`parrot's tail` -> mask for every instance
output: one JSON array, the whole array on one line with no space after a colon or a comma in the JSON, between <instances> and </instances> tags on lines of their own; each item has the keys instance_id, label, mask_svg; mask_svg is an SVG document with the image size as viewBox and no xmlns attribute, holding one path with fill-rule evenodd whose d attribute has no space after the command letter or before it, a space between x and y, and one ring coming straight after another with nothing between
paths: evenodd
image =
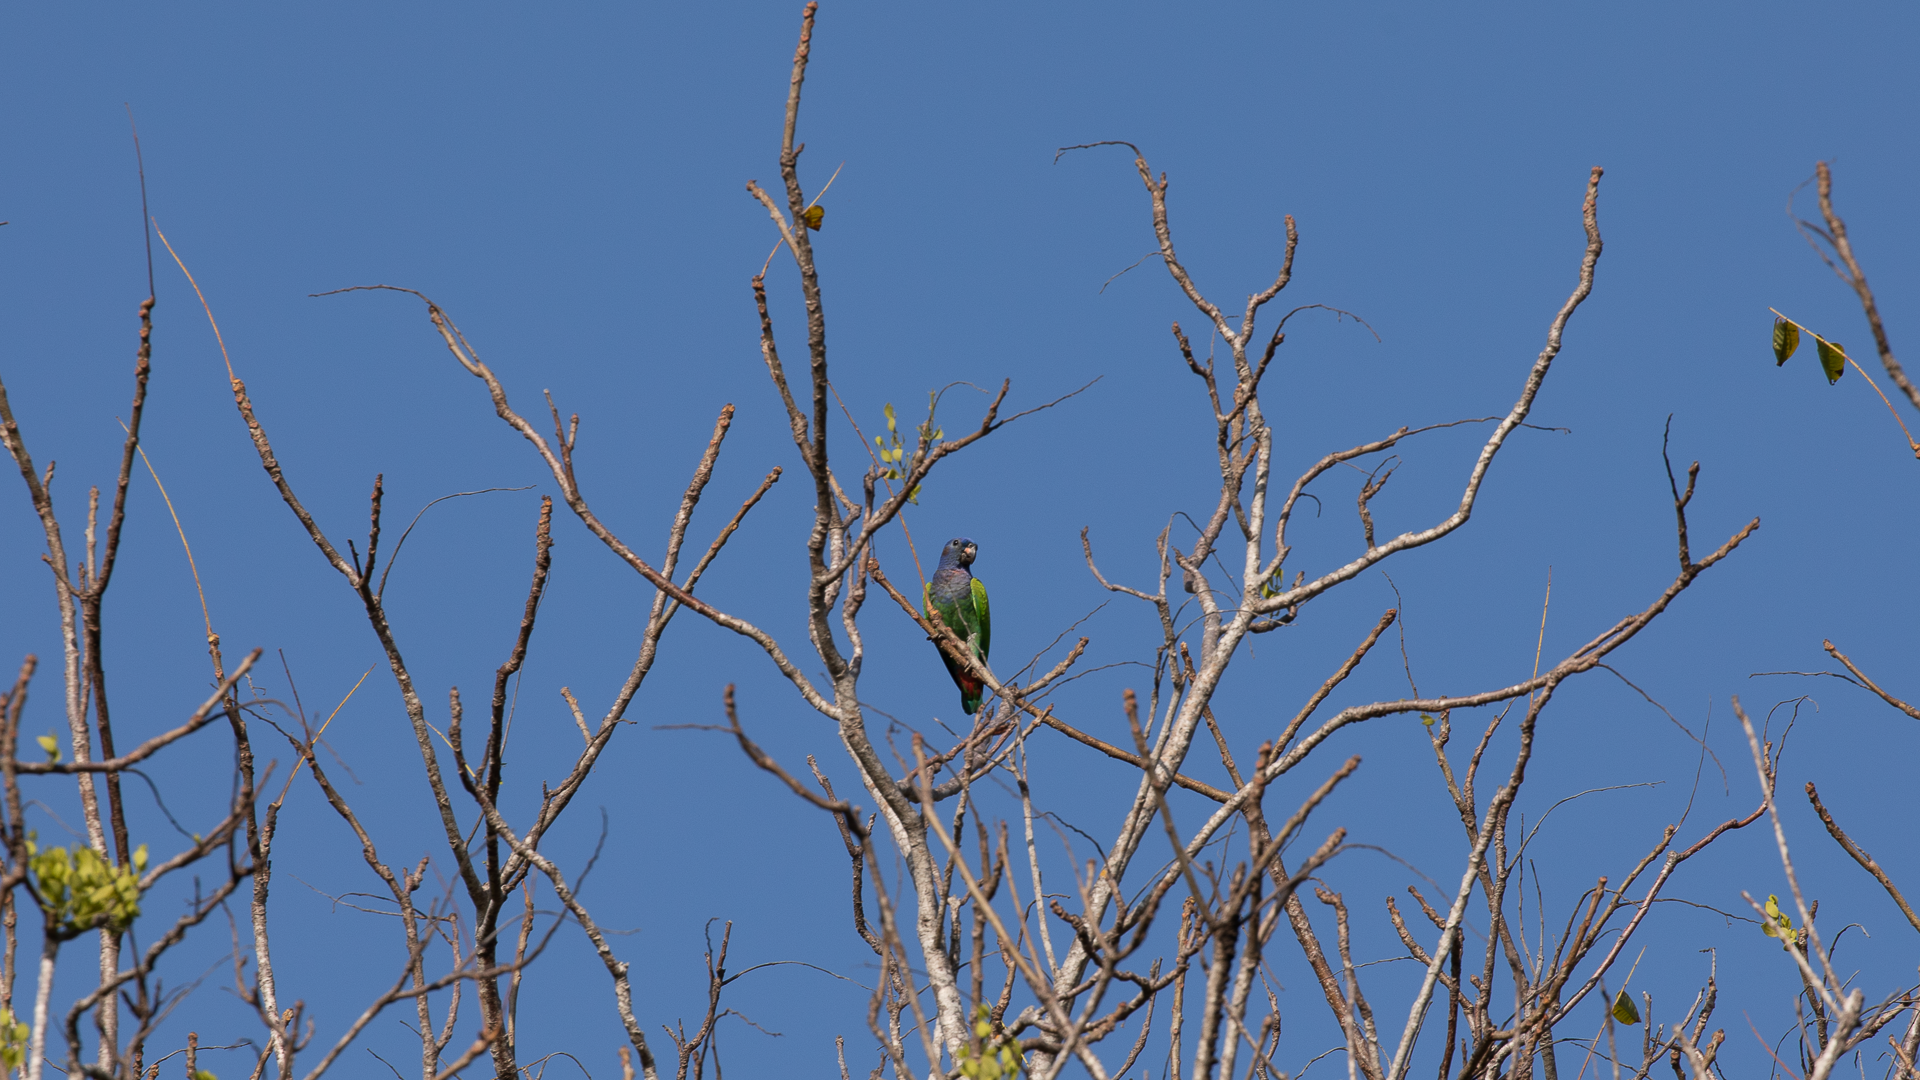
<instances>
[{"instance_id":1,"label":"parrot's tail","mask_svg":"<svg viewBox=\"0 0 1920 1080\"><path fill-rule=\"evenodd\" d=\"M963 708L968 716L974 716L979 710L983 700L984 685L982 681L964 677L957 680L962 693L962 700Z\"/></svg>"}]
</instances>

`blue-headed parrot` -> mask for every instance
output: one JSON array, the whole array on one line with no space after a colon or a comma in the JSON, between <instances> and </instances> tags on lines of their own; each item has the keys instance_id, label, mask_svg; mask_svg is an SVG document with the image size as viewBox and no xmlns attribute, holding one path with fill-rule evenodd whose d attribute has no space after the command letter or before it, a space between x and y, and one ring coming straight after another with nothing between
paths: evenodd
<instances>
[{"instance_id":1,"label":"blue-headed parrot","mask_svg":"<svg viewBox=\"0 0 1920 1080\"><path fill-rule=\"evenodd\" d=\"M965 643L974 657L984 665L988 657L990 642L990 618L986 587L968 571L977 554L977 545L969 539L956 537L944 547L936 572L925 587L925 609L928 620L937 618ZM961 694L963 708L969 716L976 714L982 703L984 683L948 654L943 646L940 655Z\"/></svg>"}]
</instances>

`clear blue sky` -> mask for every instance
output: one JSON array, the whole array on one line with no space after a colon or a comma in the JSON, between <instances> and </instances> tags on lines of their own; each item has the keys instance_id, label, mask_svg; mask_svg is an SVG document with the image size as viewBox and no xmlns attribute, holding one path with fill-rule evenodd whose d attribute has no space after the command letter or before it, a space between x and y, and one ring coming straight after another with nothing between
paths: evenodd
<instances>
[{"instance_id":1,"label":"clear blue sky","mask_svg":"<svg viewBox=\"0 0 1920 1080\"><path fill-rule=\"evenodd\" d=\"M1210 505L1206 407L1165 328L1199 321L1154 263L1100 286L1154 247L1143 193L1123 150L1052 156L1062 144L1128 138L1171 176L1175 235L1203 290L1230 304L1272 279L1288 212L1302 234L1291 299L1360 312L1382 338L1324 318L1299 322L1267 383L1281 474L1395 427L1504 412L1576 272L1586 169L1602 164L1603 261L1532 420L1573 432L1517 435L1460 535L1391 564L1421 689L1460 693L1513 681L1529 669L1550 568L1546 656L1562 656L1662 590L1676 568L1659 434L1672 413L1674 461L1703 466L1691 517L1696 554L1760 515L1761 531L1625 651L1615 665L1696 732L1708 723L1732 793L1710 760L1683 837L1752 805L1756 790L1728 707L1813 694L1788 750L1781 789L1803 869L1832 925L1862 924L1839 954L1873 998L1912 976L1912 929L1821 834L1797 793L1809 778L1895 876L1920 883L1909 829L1913 722L1835 680L1749 679L1751 672L1823 669L1823 636L1913 697L1920 467L1857 374L1828 389L1808 355L1777 371L1766 349L1770 304L1870 356L1860 311L1781 212L1818 158L1835 160L1839 199L1899 350L1919 362L1916 13L1900 4L1770 5L900 5L831 0L822 8L801 126L809 191L843 162L819 237L836 386L863 425L952 381L1013 382L1021 406L1100 383L942 467L909 521L925 544L971 535L1000 620L995 658L1032 655L1105 600L1080 561L1078 531L1091 526L1109 576L1144 584L1161 524ZM414 534L389 593L402 642L435 709L451 684L482 698L512 639L545 475L404 297L307 294L380 281L433 295L530 409L543 387L582 418L581 478L603 515L650 552L721 405L740 411L696 535L708 535L771 465L790 473L715 568L706 596L804 644L797 630L807 493L758 357L749 283L773 241L745 180L777 181L778 130L799 3L731 5L97 8L13 5L0 35L0 368L74 536L88 484L111 482L146 271L125 102L141 123L152 212L202 283L293 482L336 536L358 535L376 471L396 517L453 490L537 485L437 506ZM698 1017L701 922L735 918L734 965L794 958L870 978L845 913L845 861L836 835L714 736L653 727L718 721L721 685L736 681L751 730L793 767L809 752L853 783L831 732L744 642L681 617L660 666L552 851L577 869L609 814L608 850L585 895L633 963L645 1022ZM330 708L378 663L329 734L393 863L437 850L396 691L353 599L274 496L234 416L218 351L184 281L162 251L147 447L183 518L228 652L283 649L307 706ZM1563 807L1541 836L1550 921L1599 872L1617 876L1687 804L1697 757L1663 714L1604 672L1564 689L1548 717L1527 820L1576 790L1661 781ZM284 996L308 1000L326 1038L391 976L394 927L317 895L378 889L340 823L302 786L287 806L275 896ZM509 783L555 777L574 745L557 687L603 707L624 673L646 593L571 519L556 527L556 574L522 688ZM191 577L152 482L140 476L110 612L109 669L124 739L174 723L208 678ZM1785 957L1749 925L1670 904L1635 980L1677 1013L1718 949L1731 1066L1760 1067L1743 1011L1771 1038L1788 1020ZM1458 841L1425 745L1405 719L1356 731L1336 748L1368 763L1319 818L1450 878ZM1254 645L1223 694L1223 723L1244 754L1270 735L1395 598L1376 573ZM865 1047L865 991L788 967L743 980L732 1002L782 1039L730 1026L722 1047L734 1067L830 1069L834 1033ZM0 480L0 664L42 654L27 733L59 725L54 607L23 485ZM566 1049L609 1076L620 1037L603 976L582 939L566 936L523 994L523 1059ZM875 605L871 702L916 727L954 712L951 688L920 634ZM1375 511L1388 533L1438 520L1478 443L1469 428L1416 441ZM1133 787L1123 769L1047 747L1036 796L1102 838ZM1785 892L1758 828L1684 871L1670 894L1735 911L1740 892ZM1377 899L1412 879L1382 857L1358 851L1326 875L1357 907L1367 959L1395 953ZM1326 567L1358 543L1351 476L1329 476L1299 557ZM1116 601L1088 620L1089 665L1151 660L1151 613ZM168 758L169 806L183 822L213 820L225 795L226 758ZM156 1045L253 1032L216 969ZM1121 733L1118 694L1148 672L1120 665L1087 677L1065 700L1089 729ZM1293 971L1287 1068L1325 1050L1315 992ZM1406 679L1384 650L1334 705L1399 693ZM769 278L784 328L800 325L790 269ZM226 948L217 925L175 978L190 978ZM367 1045L407 1055L396 1015ZM955 432L979 406L962 391L941 418ZM135 792L140 825L164 849L165 826Z\"/></svg>"}]
</instances>

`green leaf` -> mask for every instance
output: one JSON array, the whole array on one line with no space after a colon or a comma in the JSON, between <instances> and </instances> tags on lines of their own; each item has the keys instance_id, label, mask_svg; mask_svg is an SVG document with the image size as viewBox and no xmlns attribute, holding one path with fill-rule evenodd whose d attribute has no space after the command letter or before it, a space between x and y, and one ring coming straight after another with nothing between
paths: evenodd
<instances>
[{"instance_id":1,"label":"green leaf","mask_svg":"<svg viewBox=\"0 0 1920 1080\"><path fill-rule=\"evenodd\" d=\"M1827 341L1816 336L1817 350L1822 367L1830 385L1835 384L1844 372L1846 357L1842 346Z\"/></svg>"},{"instance_id":2,"label":"green leaf","mask_svg":"<svg viewBox=\"0 0 1920 1080\"><path fill-rule=\"evenodd\" d=\"M49 762L56 762L60 760L61 752L59 742L52 734L36 737L37 743L48 756Z\"/></svg>"},{"instance_id":3,"label":"green leaf","mask_svg":"<svg viewBox=\"0 0 1920 1080\"><path fill-rule=\"evenodd\" d=\"M1798 326L1783 318L1777 318L1773 328L1772 341L1777 366L1783 365L1796 351L1800 340L1800 332Z\"/></svg>"},{"instance_id":4,"label":"green leaf","mask_svg":"<svg viewBox=\"0 0 1920 1080\"><path fill-rule=\"evenodd\" d=\"M1633 1001L1623 988L1618 994L1611 1010L1612 1016L1619 1022L1629 1025L1638 1025L1641 1021L1641 1016Z\"/></svg>"},{"instance_id":5,"label":"green leaf","mask_svg":"<svg viewBox=\"0 0 1920 1080\"><path fill-rule=\"evenodd\" d=\"M1421 713L1421 721L1424 726L1430 727L1436 722L1436 718L1429 714Z\"/></svg>"}]
</instances>

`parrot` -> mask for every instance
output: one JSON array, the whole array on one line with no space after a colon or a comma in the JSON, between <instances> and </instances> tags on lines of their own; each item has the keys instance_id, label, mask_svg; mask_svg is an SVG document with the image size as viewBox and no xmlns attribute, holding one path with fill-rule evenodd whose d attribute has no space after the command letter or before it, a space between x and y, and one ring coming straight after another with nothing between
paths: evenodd
<instances>
[{"instance_id":1,"label":"parrot","mask_svg":"<svg viewBox=\"0 0 1920 1080\"><path fill-rule=\"evenodd\" d=\"M968 538L954 538L943 549L937 570L925 587L925 614L930 621L937 618L965 643L974 657L984 665L988 657L990 644L990 618L986 586L968 570L976 557L977 545ZM941 648L940 655L961 694L963 708L970 717L981 707L984 683Z\"/></svg>"}]
</instances>

